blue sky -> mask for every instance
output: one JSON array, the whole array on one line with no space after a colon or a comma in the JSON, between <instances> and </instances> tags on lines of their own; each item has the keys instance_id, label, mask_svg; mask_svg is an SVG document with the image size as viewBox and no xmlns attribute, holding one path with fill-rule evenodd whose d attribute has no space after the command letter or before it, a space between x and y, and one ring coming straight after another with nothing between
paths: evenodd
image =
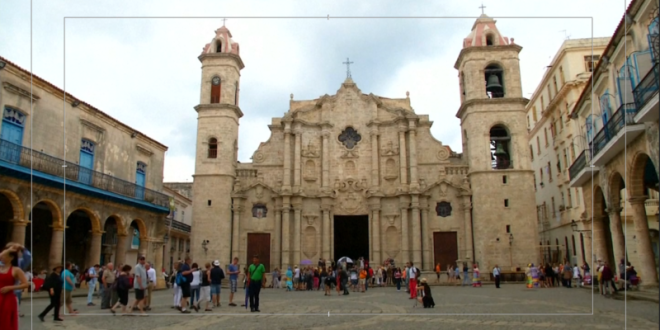
<instances>
[{"instance_id":1,"label":"blue sky","mask_svg":"<svg viewBox=\"0 0 660 330\"><path fill-rule=\"evenodd\" d=\"M306 1L137 1L33 0L32 5L32 49L30 42L30 0L4 0L0 6L0 54L70 93L168 146L165 168L165 181L193 181L196 114L193 108L199 101L201 66L197 58L223 21L219 18L177 18L165 19L143 18L67 18L63 17L102 16L140 17L144 16L215 17L251 16L332 16L327 19L267 19L229 18L226 24L241 47L241 55L246 67L242 70L240 106L245 115L241 121L239 141L239 160L247 163L260 142L268 140L270 120L287 112L290 93L297 99L311 99L336 92L346 75L343 63L348 56L354 63L351 68L353 78L362 92L402 99L409 90L413 108L419 114L429 114L434 123L432 133L439 140L460 152L461 147L459 121L455 116L459 105L458 78L453 65L476 17L481 14L481 0L441 1ZM524 96L530 97L550 61L565 38L588 38L592 36L592 20L571 18L497 18L506 16L565 17L593 17L593 37L611 36L630 0L484 0L486 14L497 19L499 31L523 47L520 58ZM432 19L379 19L375 18L333 19L333 16L461 16L474 18ZM66 57L66 82L64 78L64 53Z\"/></svg>"}]
</instances>

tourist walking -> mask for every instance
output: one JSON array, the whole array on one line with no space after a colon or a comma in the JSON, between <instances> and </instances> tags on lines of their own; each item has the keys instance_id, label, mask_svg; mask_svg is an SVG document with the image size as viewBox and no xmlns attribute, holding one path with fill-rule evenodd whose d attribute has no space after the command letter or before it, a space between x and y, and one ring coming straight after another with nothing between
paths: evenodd
<instances>
[{"instance_id":1,"label":"tourist walking","mask_svg":"<svg viewBox=\"0 0 660 330\"><path fill-rule=\"evenodd\" d=\"M49 295L50 300L50 304L37 316L43 323L46 315L52 310L54 314L54 321L59 322L63 321L60 317L59 313L60 313L61 298L62 288L64 284L61 275L64 266L59 265L53 268L53 272L47 277L40 291L47 291Z\"/></svg>"},{"instance_id":2,"label":"tourist walking","mask_svg":"<svg viewBox=\"0 0 660 330\"><path fill-rule=\"evenodd\" d=\"M463 263L463 286L469 286L470 284L470 280L468 276L469 275L468 271L469 269L467 263Z\"/></svg>"},{"instance_id":3,"label":"tourist walking","mask_svg":"<svg viewBox=\"0 0 660 330\"><path fill-rule=\"evenodd\" d=\"M112 302L116 294L115 290L113 289L113 285L116 278L115 275L114 267L113 263L108 263L106 269L103 273L101 280L101 286L104 288L102 298L101 305L101 309L107 309L112 307Z\"/></svg>"},{"instance_id":4,"label":"tourist walking","mask_svg":"<svg viewBox=\"0 0 660 330\"><path fill-rule=\"evenodd\" d=\"M440 283L440 279L441 267L440 263L437 263L435 267L436 277L437 275L436 282L436 283Z\"/></svg>"},{"instance_id":5,"label":"tourist walking","mask_svg":"<svg viewBox=\"0 0 660 330\"><path fill-rule=\"evenodd\" d=\"M116 278L114 288L118 296L118 300L116 304L112 306L110 310L112 314L116 314L116 310L120 305L122 308L122 312L126 315L130 314L132 308L127 310L129 298L130 282L129 275L132 268L130 265L124 265L121 269L119 274Z\"/></svg>"},{"instance_id":6,"label":"tourist walking","mask_svg":"<svg viewBox=\"0 0 660 330\"><path fill-rule=\"evenodd\" d=\"M418 268L414 266L413 262L409 262L410 268L409 275L408 273L407 277L409 281L410 299L416 299L417 297L417 280L419 277L419 272Z\"/></svg>"},{"instance_id":7,"label":"tourist walking","mask_svg":"<svg viewBox=\"0 0 660 330\"><path fill-rule=\"evenodd\" d=\"M19 266L19 253L24 249L22 245L14 243L9 243L5 249L0 254L0 329L5 330L18 330L19 322L18 299L14 292L16 290L23 290L30 286L25 274Z\"/></svg>"},{"instance_id":8,"label":"tourist walking","mask_svg":"<svg viewBox=\"0 0 660 330\"><path fill-rule=\"evenodd\" d=\"M190 306L194 307L195 306L197 305L197 299L199 299L200 291L200 272L199 267L197 263L193 263L191 268L196 269L196 270L192 272L193 278L191 284L191 291Z\"/></svg>"},{"instance_id":9,"label":"tourist walking","mask_svg":"<svg viewBox=\"0 0 660 330\"><path fill-rule=\"evenodd\" d=\"M239 257L234 257L232 262L229 266L228 270L230 285L229 306L235 307L237 305L233 301L234 296L237 291L238 276L240 272L239 263ZM219 287L217 291L218 298L217 302L217 306L220 306L220 292ZM222 276L220 277L224 278L224 272L221 268ZM215 260L218 262L218 268L219 266L219 261Z\"/></svg>"},{"instance_id":10,"label":"tourist walking","mask_svg":"<svg viewBox=\"0 0 660 330\"><path fill-rule=\"evenodd\" d=\"M259 262L259 258L256 254L253 258L253 264L249 266L247 277L248 275L249 280L248 284L249 288L249 301L251 312L260 312L259 307L259 296L261 288L263 284L265 271L266 271L264 265Z\"/></svg>"},{"instance_id":11,"label":"tourist walking","mask_svg":"<svg viewBox=\"0 0 660 330\"><path fill-rule=\"evenodd\" d=\"M288 266L286 274L286 287L287 291L293 291L293 272L290 266Z\"/></svg>"},{"instance_id":12,"label":"tourist walking","mask_svg":"<svg viewBox=\"0 0 660 330\"><path fill-rule=\"evenodd\" d=\"M146 268L148 282L146 295L145 308L146 311L151 311L152 292L157 282L157 278L156 271L153 267L153 263L149 262L145 264L145 270Z\"/></svg>"},{"instance_id":13,"label":"tourist walking","mask_svg":"<svg viewBox=\"0 0 660 330\"><path fill-rule=\"evenodd\" d=\"M480 271L477 264L473 264L473 287L481 287L480 275Z\"/></svg>"},{"instance_id":14,"label":"tourist walking","mask_svg":"<svg viewBox=\"0 0 660 330\"><path fill-rule=\"evenodd\" d=\"M495 284L496 288L500 289L500 280L501 270L498 266L497 263L494 267L492 272L495 280Z\"/></svg>"},{"instance_id":15,"label":"tourist walking","mask_svg":"<svg viewBox=\"0 0 660 330\"><path fill-rule=\"evenodd\" d=\"M63 279L64 283L64 300L66 308L69 314L77 314L77 310L72 307L72 292L76 286L75 276L72 272L72 264L68 262L65 264L65 268L62 274Z\"/></svg>"},{"instance_id":16,"label":"tourist walking","mask_svg":"<svg viewBox=\"0 0 660 330\"><path fill-rule=\"evenodd\" d=\"M401 287L401 270L402 269L398 268L394 271L393 277L397 288L397 291L400 291Z\"/></svg>"},{"instance_id":17,"label":"tourist walking","mask_svg":"<svg viewBox=\"0 0 660 330\"><path fill-rule=\"evenodd\" d=\"M86 282L88 286L87 305L88 306L96 306L93 302L93 296L99 276L98 272L99 270L100 265L97 264L92 267L91 266L87 272Z\"/></svg>"},{"instance_id":18,"label":"tourist walking","mask_svg":"<svg viewBox=\"0 0 660 330\"><path fill-rule=\"evenodd\" d=\"M275 268L273 272L272 273L272 288L275 289L279 289L280 287L280 272L278 268Z\"/></svg>"},{"instance_id":19,"label":"tourist walking","mask_svg":"<svg viewBox=\"0 0 660 330\"><path fill-rule=\"evenodd\" d=\"M146 315L144 309L145 293L148 283L147 275L145 267L146 259L144 256L141 256L138 261L134 269L134 273L133 286L135 293L135 301L131 306L129 310L131 312L136 306L142 315Z\"/></svg>"},{"instance_id":20,"label":"tourist walking","mask_svg":"<svg viewBox=\"0 0 660 330\"><path fill-rule=\"evenodd\" d=\"M181 308L181 312L187 314L191 312L187 309L189 305L188 300L191 296L191 283L193 279L193 272L197 270L193 268L192 269L190 265L192 261L190 257L186 257L185 262L181 265L179 273L180 273L180 280L178 284L181 288L182 297L179 305Z\"/></svg>"},{"instance_id":21,"label":"tourist walking","mask_svg":"<svg viewBox=\"0 0 660 330\"><path fill-rule=\"evenodd\" d=\"M210 271L210 288L213 306L214 307L220 307L221 305L220 299L221 291L221 285L222 281L225 277L224 272L220 266L219 260L215 260L213 263L213 267ZM237 306L233 302L233 295L236 290L237 286L237 280L232 280L230 275L230 287L229 306ZM238 258L234 258L235 263L229 266L230 273L232 269L232 265L235 265L234 269L238 272Z\"/></svg>"},{"instance_id":22,"label":"tourist walking","mask_svg":"<svg viewBox=\"0 0 660 330\"><path fill-rule=\"evenodd\" d=\"M201 304L204 303L204 311L213 311L209 306L212 297L211 294L211 264L206 262L204 270L200 270L200 280L199 299L197 305L196 312L201 308Z\"/></svg>"}]
</instances>

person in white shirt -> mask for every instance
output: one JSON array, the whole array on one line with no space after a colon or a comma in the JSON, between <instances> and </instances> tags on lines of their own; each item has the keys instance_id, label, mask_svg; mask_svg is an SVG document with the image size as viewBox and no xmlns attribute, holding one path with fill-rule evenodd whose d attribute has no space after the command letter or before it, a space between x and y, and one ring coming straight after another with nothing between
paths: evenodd
<instances>
[{"instance_id":1,"label":"person in white shirt","mask_svg":"<svg viewBox=\"0 0 660 330\"><path fill-rule=\"evenodd\" d=\"M151 310L150 305L151 305L152 293L153 289L155 286L157 282L157 277L155 269L152 267L152 263L148 262L145 266L147 273L148 283L147 287L146 300L146 305L145 309L148 311Z\"/></svg>"},{"instance_id":2,"label":"person in white shirt","mask_svg":"<svg viewBox=\"0 0 660 330\"><path fill-rule=\"evenodd\" d=\"M294 288L297 292L300 288L299 289L300 283L300 270L297 266L294 266L293 283Z\"/></svg>"},{"instance_id":3,"label":"person in white shirt","mask_svg":"<svg viewBox=\"0 0 660 330\"><path fill-rule=\"evenodd\" d=\"M500 288L500 282L501 270L498 266L497 263L494 267L492 272L495 279L495 282L496 288Z\"/></svg>"}]
</instances>

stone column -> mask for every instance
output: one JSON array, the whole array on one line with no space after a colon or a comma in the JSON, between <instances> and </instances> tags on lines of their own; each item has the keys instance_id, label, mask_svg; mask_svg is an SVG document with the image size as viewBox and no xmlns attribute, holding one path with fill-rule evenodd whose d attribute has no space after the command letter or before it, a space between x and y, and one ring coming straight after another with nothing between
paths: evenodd
<instances>
[{"instance_id":1,"label":"stone column","mask_svg":"<svg viewBox=\"0 0 660 330\"><path fill-rule=\"evenodd\" d=\"M620 213L622 208L618 207L611 207L606 210L609 214L610 226L610 230L612 237L613 250L615 261L614 259L615 265L612 266L614 270L616 267L615 274L619 274L618 265L618 261L626 256L625 247L625 240L623 232Z\"/></svg>"},{"instance_id":2,"label":"stone column","mask_svg":"<svg viewBox=\"0 0 660 330\"><path fill-rule=\"evenodd\" d=\"M412 252L414 265L417 265L418 267L422 266L422 236L420 220L420 214L419 195L412 195L412 213L411 217L412 225L412 235L410 235L412 240Z\"/></svg>"},{"instance_id":3,"label":"stone column","mask_svg":"<svg viewBox=\"0 0 660 330\"><path fill-rule=\"evenodd\" d=\"M52 227L52 235L50 248L49 255L49 269L51 269L58 265L63 264L63 239L64 227Z\"/></svg>"},{"instance_id":4,"label":"stone column","mask_svg":"<svg viewBox=\"0 0 660 330\"><path fill-rule=\"evenodd\" d=\"M637 253L639 254L638 269L641 270L642 285L651 287L653 286L657 287L658 283L655 259L650 238L647 214L646 215L645 203L647 196L631 197L629 201L632 207L635 232Z\"/></svg>"},{"instance_id":5,"label":"stone column","mask_svg":"<svg viewBox=\"0 0 660 330\"><path fill-rule=\"evenodd\" d=\"M138 252L138 258L141 256L149 257L148 255L149 243L150 242L148 238L144 238L140 237L140 244Z\"/></svg>"},{"instance_id":6,"label":"stone column","mask_svg":"<svg viewBox=\"0 0 660 330\"><path fill-rule=\"evenodd\" d=\"M96 264L100 263L101 252L102 248L102 232L92 232L91 235L92 235L90 243L90 247L88 253L88 263L87 267L90 267Z\"/></svg>"},{"instance_id":7,"label":"stone column","mask_svg":"<svg viewBox=\"0 0 660 330\"><path fill-rule=\"evenodd\" d=\"M472 207L471 203L468 198L463 203L464 219L465 237L464 241L465 247L464 246L465 255L460 258L464 260L468 257L472 262L476 262L473 259L473 245L472 236L473 232L471 211Z\"/></svg>"},{"instance_id":8,"label":"stone column","mask_svg":"<svg viewBox=\"0 0 660 330\"><path fill-rule=\"evenodd\" d=\"M406 145L406 136L405 138L406 126L399 126L399 132L400 164L400 182L402 186L407 185L407 168Z\"/></svg>"},{"instance_id":9,"label":"stone column","mask_svg":"<svg viewBox=\"0 0 660 330\"><path fill-rule=\"evenodd\" d=\"M298 187L294 191L299 191L301 180L301 143L302 131L298 128L294 131L295 135L294 156L294 187Z\"/></svg>"},{"instance_id":10,"label":"stone column","mask_svg":"<svg viewBox=\"0 0 660 330\"><path fill-rule=\"evenodd\" d=\"M380 205L378 205L373 207L372 212L372 222L371 227L372 235L372 258L373 260L369 262L375 266L382 264L382 259L381 252L382 254L381 241L381 231L382 233L380 218Z\"/></svg>"},{"instance_id":11,"label":"stone column","mask_svg":"<svg viewBox=\"0 0 660 330\"><path fill-rule=\"evenodd\" d=\"M26 227L29 223L28 221L25 221L18 219L11 220L13 226L11 242L18 243L21 245L25 245Z\"/></svg>"},{"instance_id":12,"label":"stone column","mask_svg":"<svg viewBox=\"0 0 660 330\"><path fill-rule=\"evenodd\" d=\"M330 162L329 155L329 138L330 132L324 131L322 136L323 140L322 145L322 188L328 189L330 180L329 179L329 166Z\"/></svg>"},{"instance_id":13,"label":"stone column","mask_svg":"<svg viewBox=\"0 0 660 330\"><path fill-rule=\"evenodd\" d=\"M291 183L291 145L290 147L291 134L290 123L285 123L284 138L284 154L283 165L284 169L283 178L283 186L282 188L283 192L290 191Z\"/></svg>"},{"instance_id":14,"label":"stone column","mask_svg":"<svg viewBox=\"0 0 660 330\"><path fill-rule=\"evenodd\" d=\"M373 128L371 132L371 160L372 164L371 169L371 186L373 190L377 190L379 186L379 163L378 140L378 132L377 128Z\"/></svg>"},{"instance_id":15,"label":"stone column","mask_svg":"<svg viewBox=\"0 0 660 330\"><path fill-rule=\"evenodd\" d=\"M275 265L282 270L282 261L281 248L281 244L283 244L281 237L282 237L282 227L281 206L275 201L276 206L274 210L275 220L274 245L273 254L276 258L270 263Z\"/></svg>"},{"instance_id":16,"label":"stone column","mask_svg":"<svg viewBox=\"0 0 660 330\"><path fill-rule=\"evenodd\" d=\"M409 120L409 143L410 157L409 155L410 161L410 179L411 189L415 189L415 190L419 188L418 179L417 169L416 136L416 128L414 120Z\"/></svg>"},{"instance_id":17,"label":"stone column","mask_svg":"<svg viewBox=\"0 0 660 330\"><path fill-rule=\"evenodd\" d=\"M126 256L128 236L126 233L118 233L117 240L116 255L115 260L116 266L126 264ZM178 246L177 244L177 248L178 250Z\"/></svg>"},{"instance_id":18,"label":"stone column","mask_svg":"<svg viewBox=\"0 0 660 330\"><path fill-rule=\"evenodd\" d=\"M423 261L422 265L424 270L429 270L434 268L434 262L431 257L431 244L432 234L429 230L429 226L428 222L429 218L429 210L428 201L425 197L421 205L421 227L422 235L421 233L422 243L422 253Z\"/></svg>"},{"instance_id":19,"label":"stone column","mask_svg":"<svg viewBox=\"0 0 660 330\"><path fill-rule=\"evenodd\" d=\"M282 207L282 264L283 268L290 266L294 266L291 263L291 238L290 231L291 227L290 222L290 206L286 200Z\"/></svg>"},{"instance_id":20,"label":"stone column","mask_svg":"<svg viewBox=\"0 0 660 330\"><path fill-rule=\"evenodd\" d=\"M335 260L337 258L334 254L334 213L331 209L329 213L330 221L330 231L329 229L330 237L330 256L331 260Z\"/></svg>"},{"instance_id":21,"label":"stone column","mask_svg":"<svg viewBox=\"0 0 660 330\"><path fill-rule=\"evenodd\" d=\"M401 223L401 247L403 263L411 261L410 256L410 252L408 224L408 201L400 201Z\"/></svg>"},{"instance_id":22,"label":"stone column","mask_svg":"<svg viewBox=\"0 0 660 330\"><path fill-rule=\"evenodd\" d=\"M592 233L594 250L592 253L596 256L596 261L601 258L603 261L608 260L608 255L607 251L606 238L603 221L604 215L594 215L592 223Z\"/></svg>"},{"instance_id":23,"label":"stone column","mask_svg":"<svg viewBox=\"0 0 660 330\"><path fill-rule=\"evenodd\" d=\"M165 282L161 275L163 267L163 252L164 254L163 247L164 245L162 241L160 242L153 242L153 247L155 256L153 257L154 265L152 265L156 272L156 276L157 280L156 285L157 288L166 288Z\"/></svg>"},{"instance_id":24,"label":"stone column","mask_svg":"<svg viewBox=\"0 0 660 330\"><path fill-rule=\"evenodd\" d=\"M322 211L322 258L330 258L330 210L325 207Z\"/></svg>"},{"instance_id":25,"label":"stone column","mask_svg":"<svg viewBox=\"0 0 660 330\"><path fill-rule=\"evenodd\" d=\"M301 259L301 214L302 210L301 209L301 205L294 205L294 223L293 254L293 262L299 266Z\"/></svg>"},{"instance_id":26,"label":"stone column","mask_svg":"<svg viewBox=\"0 0 660 330\"><path fill-rule=\"evenodd\" d=\"M232 255L230 256L230 260L222 260L221 263L227 263L227 264L231 263L233 258L242 256L240 249L240 215L242 210L241 203L240 199L234 199L233 210L233 217L232 222L233 220L232 233Z\"/></svg>"}]
</instances>

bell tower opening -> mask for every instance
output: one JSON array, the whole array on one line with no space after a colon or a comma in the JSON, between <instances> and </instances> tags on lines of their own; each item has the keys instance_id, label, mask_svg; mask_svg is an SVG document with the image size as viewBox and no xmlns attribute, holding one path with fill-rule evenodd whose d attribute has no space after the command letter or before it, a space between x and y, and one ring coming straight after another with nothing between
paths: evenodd
<instances>
[{"instance_id":1,"label":"bell tower opening","mask_svg":"<svg viewBox=\"0 0 660 330\"><path fill-rule=\"evenodd\" d=\"M488 46L492 46L494 45L493 40L493 36L490 34L486 36L486 45Z\"/></svg>"},{"instance_id":2,"label":"bell tower opening","mask_svg":"<svg viewBox=\"0 0 660 330\"><path fill-rule=\"evenodd\" d=\"M506 128L500 125L498 125L491 128L490 133L490 149L492 166L493 170L508 169L512 168L510 149L511 138Z\"/></svg>"},{"instance_id":3,"label":"bell tower opening","mask_svg":"<svg viewBox=\"0 0 660 330\"><path fill-rule=\"evenodd\" d=\"M486 91L488 98L500 98L504 97L504 86L502 85L503 81L503 70L500 66L495 64L490 64L484 71L485 73Z\"/></svg>"}]
</instances>

